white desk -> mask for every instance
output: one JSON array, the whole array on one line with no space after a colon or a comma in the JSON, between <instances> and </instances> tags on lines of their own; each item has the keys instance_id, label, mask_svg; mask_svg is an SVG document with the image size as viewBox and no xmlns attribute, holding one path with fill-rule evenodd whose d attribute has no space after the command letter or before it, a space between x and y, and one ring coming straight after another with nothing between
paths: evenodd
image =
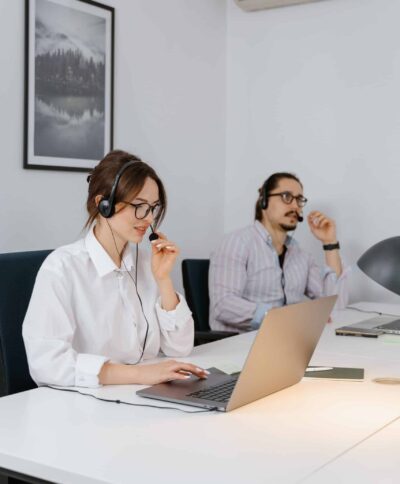
<instances>
[{"instance_id":1,"label":"white desk","mask_svg":"<svg viewBox=\"0 0 400 484\"><path fill-rule=\"evenodd\" d=\"M374 376L400 375L400 336L389 340L334 336L334 327L364 319L366 315L348 310L335 314L335 323L327 325L311 364L345 366L360 366L366 369L366 382L340 382L305 379L299 384L229 413L206 413L190 415L173 411L134 407L101 402L89 397L42 388L0 399L0 467L49 480L66 483L129 483L142 481L148 483L181 483L228 482L237 483L324 482L325 472L342 472L341 463L348 476L345 457L359 451L361 460L369 440L378 439L381 429L400 416L400 386L380 385L369 381ZM242 365L254 335L250 333L196 348L190 360L205 367L228 364ZM100 396L141 403L153 401L136 398L137 386L103 387L96 392ZM384 434L390 431L390 426L381 431L380 453L390 450L393 440L385 440ZM362 482L377 482L366 473Z\"/></svg>"},{"instance_id":2,"label":"white desk","mask_svg":"<svg viewBox=\"0 0 400 484\"><path fill-rule=\"evenodd\" d=\"M319 483L330 484L335 484L347 482L346 476L357 476L357 482L370 482L384 484L390 484L399 482L400 476L400 462L399 458L400 440L400 419L392 423L339 458L327 464L313 474L306 480L307 484L315 484Z\"/></svg>"}]
</instances>

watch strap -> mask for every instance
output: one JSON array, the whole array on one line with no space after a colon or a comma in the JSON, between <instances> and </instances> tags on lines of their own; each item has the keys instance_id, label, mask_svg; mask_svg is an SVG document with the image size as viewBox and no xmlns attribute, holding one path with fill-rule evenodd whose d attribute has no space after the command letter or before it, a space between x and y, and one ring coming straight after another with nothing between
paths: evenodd
<instances>
[{"instance_id":1,"label":"watch strap","mask_svg":"<svg viewBox=\"0 0 400 484\"><path fill-rule=\"evenodd\" d=\"M340 249L340 245L338 241L337 243L331 244L324 244L323 246L323 250L328 251L333 250Z\"/></svg>"}]
</instances>

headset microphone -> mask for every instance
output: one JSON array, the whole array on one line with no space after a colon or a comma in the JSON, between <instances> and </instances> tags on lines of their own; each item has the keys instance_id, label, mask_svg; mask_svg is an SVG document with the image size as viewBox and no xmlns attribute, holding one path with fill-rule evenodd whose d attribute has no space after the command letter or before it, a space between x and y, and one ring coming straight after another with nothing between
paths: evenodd
<instances>
[{"instance_id":1,"label":"headset microphone","mask_svg":"<svg viewBox=\"0 0 400 484\"><path fill-rule=\"evenodd\" d=\"M298 222L303 222L304 219L302 215L298 214L297 216Z\"/></svg>"},{"instance_id":2,"label":"headset microphone","mask_svg":"<svg viewBox=\"0 0 400 484\"><path fill-rule=\"evenodd\" d=\"M150 228L152 232L149 236L149 239L150 241L157 240L159 237L157 233L155 233L153 228L151 224L150 227Z\"/></svg>"}]
</instances>

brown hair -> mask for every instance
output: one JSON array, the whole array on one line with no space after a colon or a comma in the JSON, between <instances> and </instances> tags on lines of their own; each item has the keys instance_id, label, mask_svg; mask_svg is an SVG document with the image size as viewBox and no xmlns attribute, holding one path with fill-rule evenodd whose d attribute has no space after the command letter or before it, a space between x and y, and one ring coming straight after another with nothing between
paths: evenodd
<instances>
[{"instance_id":1,"label":"brown hair","mask_svg":"<svg viewBox=\"0 0 400 484\"><path fill-rule=\"evenodd\" d=\"M255 209L255 220L262 221L262 201L264 197L267 198L268 194L278 186L280 180L285 179L290 179L294 180L299 183L302 188L304 187L297 176L291 173L287 172L279 172L273 174L263 183L262 187L258 190L259 196L256 202Z\"/></svg>"},{"instance_id":2,"label":"brown hair","mask_svg":"<svg viewBox=\"0 0 400 484\"><path fill-rule=\"evenodd\" d=\"M99 212L95 200L96 195L101 195L105 198L109 197L116 177L123 165L130 161L136 161L123 172L118 184L114 200L115 204L136 196L142 189L147 178L153 179L157 184L159 192L159 202L161 206L161 210L154 223L154 227L158 226L164 218L167 204L166 193L162 182L153 168L134 155L121 150L115 150L108 153L91 172L88 178L89 187L86 207L89 215L84 228L90 227L97 217Z\"/></svg>"}]
</instances>

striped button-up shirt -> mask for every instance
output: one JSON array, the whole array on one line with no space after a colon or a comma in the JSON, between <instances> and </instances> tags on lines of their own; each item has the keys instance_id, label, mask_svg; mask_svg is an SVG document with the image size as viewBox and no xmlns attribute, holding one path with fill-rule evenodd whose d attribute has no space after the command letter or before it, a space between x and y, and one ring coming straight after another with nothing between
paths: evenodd
<instances>
[{"instance_id":1,"label":"striped button-up shirt","mask_svg":"<svg viewBox=\"0 0 400 484\"><path fill-rule=\"evenodd\" d=\"M233 330L241 332L256 328L261 322L266 312L273 307L300 302L307 297L312 299L335 294L339 295L335 308L345 307L348 299L347 281L348 277L348 270L344 270L339 278L330 266L319 267L310 255L302 249L294 239L288 236L285 243L287 249L282 269L280 265L278 255L272 243L272 239L267 230L258 220L252 225L239 230L225 237L221 245L211 256L209 278L210 306L210 328L217 330Z\"/></svg>"}]
</instances>

